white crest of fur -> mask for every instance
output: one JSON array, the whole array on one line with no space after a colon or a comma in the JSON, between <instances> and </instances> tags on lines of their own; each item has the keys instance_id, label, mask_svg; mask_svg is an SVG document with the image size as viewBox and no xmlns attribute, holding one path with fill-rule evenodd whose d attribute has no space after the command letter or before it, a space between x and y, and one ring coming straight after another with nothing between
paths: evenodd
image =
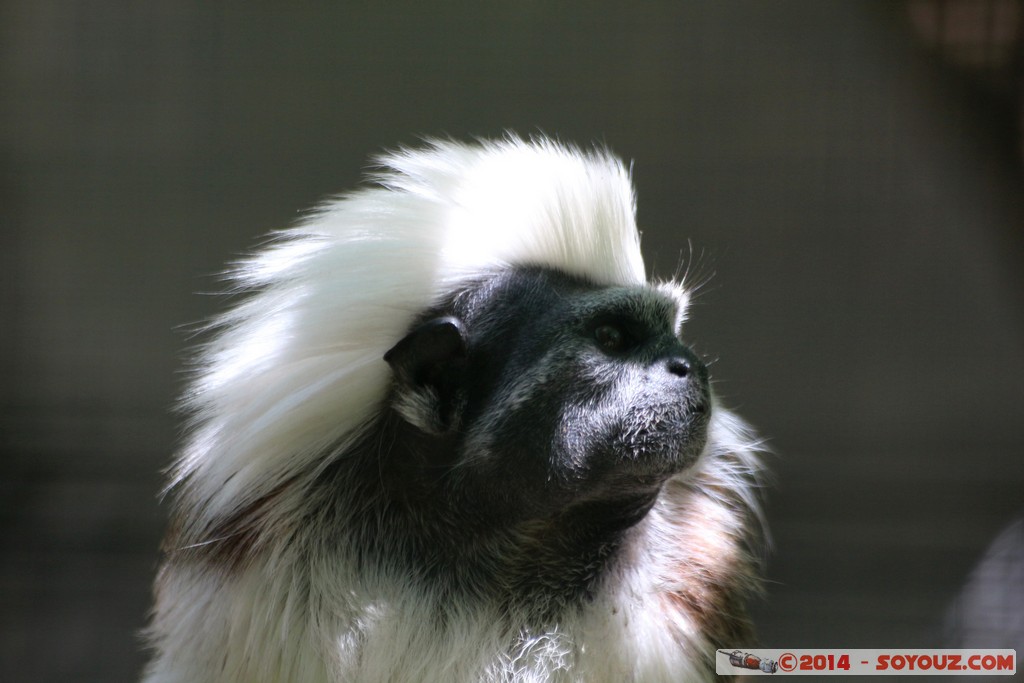
<instances>
[{"instance_id":1,"label":"white crest of fur","mask_svg":"<svg viewBox=\"0 0 1024 683\"><path fill-rule=\"evenodd\" d=\"M380 358L403 334L416 315L464 280L506 265L546 265L603 284L635 285L645 283L629 174L618 160L602 151L583 152L542 139L531 142L512 138L475 145L436 140L423 150L401 151L382 157L378 184L326 204L301 224L280 234L279 242L240 265L234 277L240 290L259 292L219 320L220 334L202 355L199 375L184 403L196 418L192 436L179 459L173 483L189 487L189 500L198 514L224 514L272 492L327 449L345 441L376 411L389 383L388 367Z\"/></svg>"}]
</instances>

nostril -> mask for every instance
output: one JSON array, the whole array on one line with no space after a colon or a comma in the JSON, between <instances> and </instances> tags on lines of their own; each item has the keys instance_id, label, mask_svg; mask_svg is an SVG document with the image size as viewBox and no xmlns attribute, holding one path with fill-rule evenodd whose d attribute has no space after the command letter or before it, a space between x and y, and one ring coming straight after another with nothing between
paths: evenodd
<instances>
[{"instance_id":1,"label":"nostril","mask_svg":"<svg viewBox=\"0 0 1024 683\"><path fill-rule=\"evenodd\" d=\"M686 359L680 358L669 359L667 368L669 372L680 377L687 377L691 370L690 364Z\"/></svg>"}]
</instances>

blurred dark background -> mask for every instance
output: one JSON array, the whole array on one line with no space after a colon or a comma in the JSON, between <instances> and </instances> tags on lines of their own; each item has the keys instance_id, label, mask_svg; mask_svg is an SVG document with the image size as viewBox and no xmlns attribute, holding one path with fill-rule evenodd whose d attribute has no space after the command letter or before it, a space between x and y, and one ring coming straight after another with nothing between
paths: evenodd
<instances>
[{"instance_id":1,"label":"blurred dark background","mask_svg":"<svg viewBox=\"0 0 1024 683\"><path fill-rule=\"evenodd\" d=\"M987 646L1024 648L1024 531L1012 524L1024 508L1024 306L1021 136L1023 2L1019 0L676 2L300 2L4 0L0 7L0 678L12 681L131 681L144 662L136 633L144 624L166 511L156 497L177 436L172 407L189 326L221 308L216 276L222 265L326 195L354 186L372 153L425 135L484 136L539 130L584 144L597 140L633 161L645 251L654 273L669 277L681 263L711 278L698 297L687 336L711 358L719 393L771 438L776 482L768 492L768 517L774 533L767 596L756 606L762 645L794 648Z\"/></svg>"}]
</instances>

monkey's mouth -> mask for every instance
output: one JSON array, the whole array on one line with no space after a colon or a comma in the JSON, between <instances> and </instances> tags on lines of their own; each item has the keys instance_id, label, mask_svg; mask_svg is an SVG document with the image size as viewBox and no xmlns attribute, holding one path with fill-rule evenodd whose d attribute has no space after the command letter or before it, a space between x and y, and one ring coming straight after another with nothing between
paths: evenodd
<instances>
[{"instance_id":1,"label":"monkey's mouth","mask_svg":"<svg viewBox=\"0 0 1024 683\"><path fill-rule=\"evenodd\" d=\"M637 411L626 416L613 440L613 449L616 466L632 474L668 477L683 471L694 464L706 445L711 412L709 399L701 396L679 402Z\"/></svg>"}]
</instances>

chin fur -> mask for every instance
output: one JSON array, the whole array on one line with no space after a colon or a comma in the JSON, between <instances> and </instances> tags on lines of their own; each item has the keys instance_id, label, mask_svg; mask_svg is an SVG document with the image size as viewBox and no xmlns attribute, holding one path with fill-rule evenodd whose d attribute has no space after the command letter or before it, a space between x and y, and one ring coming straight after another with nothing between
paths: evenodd
<instances>
[{"instance_id":1,"label":"chin fur","mask_svg":"<svg viewBox=\"0 0 1024 683\"><path fill-rule=\"evenodd\" d=\"M396 372L383 358L431 309L470 310L469 297L492 296L481 277L527 267L557 274L578 289L625 288L667 303L676 334L685 317L687 294L682 284L648 285L640 253L630 176L619 161L604 151L583 151L544 140L509 139L470 145L444 141L382 157L373 185L325 204L234 270L234 283L246 299L211 325L211 341L198 351L194 379L183 401L189 430L170 477L175 510L156 587L156 605L147 636L155 655L143 679L148 683L261 682L627 682L646 683L714 680L714 649L750 643L744 601L756 588L761 525L756 500L759 443L743 423L709 397L710 417L701 430L703 447L641 497L638 512L611 530L580 525L564 538L547 528L565 517L530 513L505 525L483 515L478 528L446 527L460 501L435 501L430 491L455 491L478 463L445 465L444 487L429 480L435 461L473 415L462 395L444 404L443 390L396 391ZM550 381L542 364L533 383L503 393L505 407L530 403L532 386ZM403 444L426 438L430 447L404 449L401 463L384 459L383 436ZM562 559L559 551L584 547L586 557ZM430 551L452 541L452 553ZM510 517L499 505L493 519Z\"/></svg>"}]
</instances>

